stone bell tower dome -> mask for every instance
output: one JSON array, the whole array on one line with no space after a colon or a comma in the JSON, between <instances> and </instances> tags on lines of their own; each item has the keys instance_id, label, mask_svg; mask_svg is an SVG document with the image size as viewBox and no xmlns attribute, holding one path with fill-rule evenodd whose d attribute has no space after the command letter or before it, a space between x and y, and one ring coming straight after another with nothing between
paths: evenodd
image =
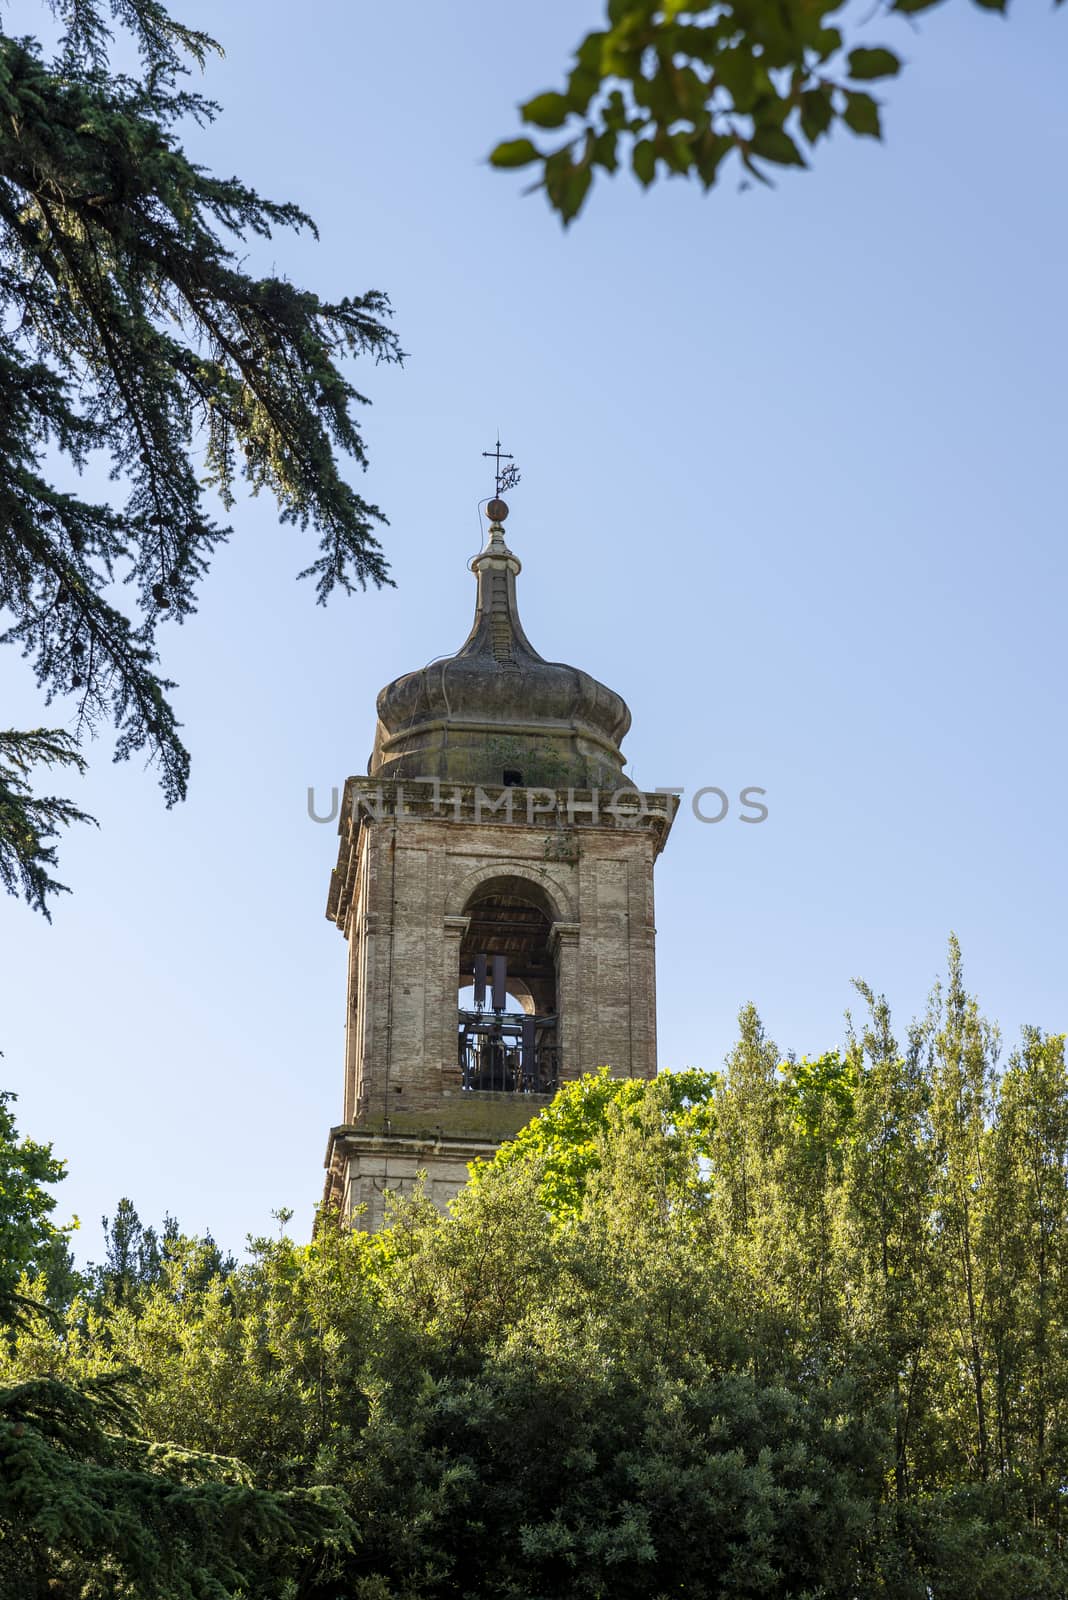
<instances>
[{"instance_id":1,"label":"stone bell tower dome","mask_svg":"<svg viewBox=\"0 0 1068 1600\"><path fill-rule=\"evenodd\" d=\"M487 548L470 563L479 585L472 631L458 652L387 684L378 697L378 725L369 773L396 779L430 776L464 784L539 784L554 787L632 787L622 773L624 759L619 746L630 725L630 713L622 698L578 668L545 661L528 641L518 614L515 583L522 564L506 545L501 522L492 523ZM490 502L506 517L504 501Z\"/></svg>"},{"instance_id":2,"label":"stone bell tower dome","mask_svg":"<svg viewBox=\"0 0 1068 1600\"><path fill-rule=\"evenodd\" d=\"M498 497L486 507L492 522L486 547L470 564L479 585L473 627L457 653L390 682L378 696L378 722L367 776L347 779L341 811L339 858L332 874L327 913L349 940L344 1115L329 1137L326 1197L374 1228L382 1224L386 1190L408 1190L424 1173L429 1194L443 1206L464 1183L469 1162L490 1155L548 1102L560 1084L606 1064L620 1077L656 1075L653 864L670 830L677 801L668 794L642 795L623 773L622 740L631 723L623 698L580 669L544 660L528 641L518 614L515 583L522 566L504 540L507 505Z\"/></svg>"}]
</instances>

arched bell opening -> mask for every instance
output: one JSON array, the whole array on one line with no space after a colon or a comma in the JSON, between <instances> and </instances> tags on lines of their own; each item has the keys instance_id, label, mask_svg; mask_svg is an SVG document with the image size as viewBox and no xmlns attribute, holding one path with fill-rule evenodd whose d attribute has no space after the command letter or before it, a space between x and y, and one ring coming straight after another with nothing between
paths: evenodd
<instances>
[{"instance_id":1,"label":"arched bell opening","mask_svg":"<svg viewBox=\"0 0 1068 1600\"><path fill-rule=\"evenodd\" d=\"M459 969L458 1046L463 1090L473 1092L552 1093L559 1079L557 972L551 945L553 908L538 886L518 877L503 876L478 885L464 909L469 922L461 944Z\"/></svg>"}]
</instances>

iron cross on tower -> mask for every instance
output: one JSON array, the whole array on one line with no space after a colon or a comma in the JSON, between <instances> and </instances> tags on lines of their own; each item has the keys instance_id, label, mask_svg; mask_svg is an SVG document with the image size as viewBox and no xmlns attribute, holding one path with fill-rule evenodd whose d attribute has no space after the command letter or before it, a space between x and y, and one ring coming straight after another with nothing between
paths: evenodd
<instances>
[{"instance_id":1,"label":"iron cross on tower","mask_svg":"<svg viewBox=\"0 0 1068 1600\"><path fill-rule=\"evenodd\" d=\"M481 452L484 457L494 459L496 468L496 494L498 498L507 490L516 486L520 480L519 469L514 465L514 458L510 453L502 452L499 436L494 451ZM502 462L513 463L502 467Z\"/></svg>"}]
</instances>

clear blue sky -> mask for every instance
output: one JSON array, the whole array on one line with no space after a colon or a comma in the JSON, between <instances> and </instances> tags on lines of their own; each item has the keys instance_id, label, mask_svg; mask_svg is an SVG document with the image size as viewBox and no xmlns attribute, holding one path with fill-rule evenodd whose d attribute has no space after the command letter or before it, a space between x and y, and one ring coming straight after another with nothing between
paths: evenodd
<instances>
[{"instance_id":1,"label":"clear blue sky","mask_svg":"<svg viewBox=\"0 0 1068 1600\"><path fill-rule=\"evenodd\" d=\"M582 665L625 695L635 719L626 746L639 784L767 788L769 821L701 826L684 807L657 874L661 1066L720 1064L741 1002L754 999L781 1048L815 1054L838 1043L854 974L887 993L903 1028L942 967L948 930L960 934L969 982L1011 1042L1022 1023L1067 1027L1064 702L1066 353L1064 297L1067 18L1023 7L1008 23L954 0L912 29L902 19L869 24L870 42L901 45L910 65L887 95L885 146L838 136L809 174L787 175L774 192L604 184L570 233L483 157L515 124L515 102L554 83L597 5L281 5L226 0L204 17L228 50L205 81L225 115L189 142L207 164L311 211L323 237L253 248L251 258L330 294L385 288L409 359L404 369L357 369L372 464L361 488L385 508L396 589L336 602L324 613L295 579L309 541L278 527L269 501L242 499L195 621L164 639L194 765L189 802L166 813L150 771L110 765L110 740L98 741L80 797L102 824L63 841L62 876L71 886L50 927L14 900L1 901L3 1080L20 1093L19 1123L69 1160L60 1209L82 1216L81 1254L100 1255L99 1215L128 1193L148 1221L168 1210L235 1249L284 1205L307 1231L328 1132L341 1110L345 945L323 914L336 833L307 819L304 797L365 769L380 685L462 642L470 622L482 459L498 428L523 467L508 536L524 562L520 608L540 652ZM42 720L25 662L0 653L6 722Z\"/></svg>"}]
</instances>

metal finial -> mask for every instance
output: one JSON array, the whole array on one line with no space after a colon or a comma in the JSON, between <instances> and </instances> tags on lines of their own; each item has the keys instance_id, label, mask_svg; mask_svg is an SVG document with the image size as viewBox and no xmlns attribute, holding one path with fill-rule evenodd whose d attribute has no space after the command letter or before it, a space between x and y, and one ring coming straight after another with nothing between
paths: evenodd
<instances>
[{"instance_id":1,"label":"metal finial","mask_svg":"<svg viewBox=\"0 0 1068 1600\"><path fill-rule=\"evenodd\" d=\"M495 460L495 479L496 497L499 502L504 491L515 487L520 482L520 473L512 455L501 450L501 443L498 435L495 450L482 452L482 456ZM512 463L502 467L502 462Z\"/></svg>"}]
</instances>

